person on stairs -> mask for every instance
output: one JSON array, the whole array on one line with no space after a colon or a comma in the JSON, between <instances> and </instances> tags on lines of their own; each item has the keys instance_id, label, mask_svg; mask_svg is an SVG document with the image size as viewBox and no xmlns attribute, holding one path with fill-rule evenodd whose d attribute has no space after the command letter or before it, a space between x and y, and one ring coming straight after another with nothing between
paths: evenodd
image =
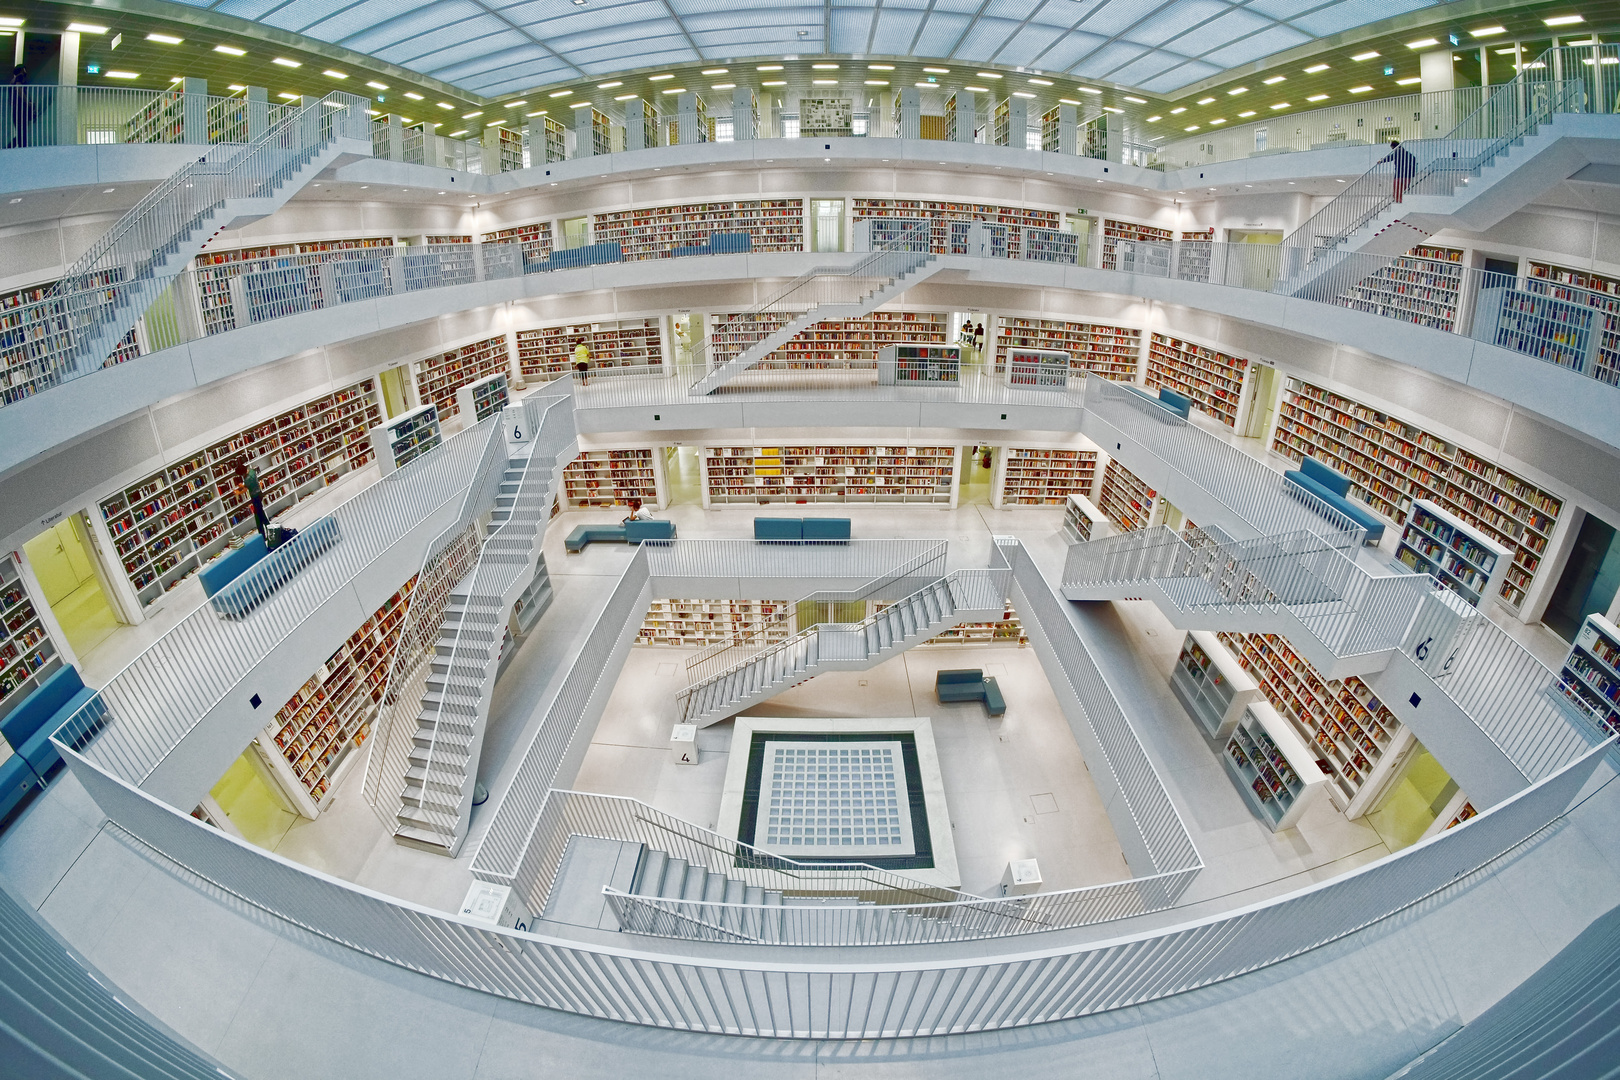
<instances>
[{"instance_id":1,"label":"person on stairs","mask_svg":"<svg viewBox=\"0 0 1620 1080\"><path fill-rule=\"evenodd\" d=\"M1393 201L1398 204L1402 202L1405 190L1410 184L1416 173L1417 159L1412 153L1404 148L1398 140L1390 140L1391 153L1382 158L1378 163L1392 163L1394 172L1393 187Z\"/></svg>"}]
</instances>

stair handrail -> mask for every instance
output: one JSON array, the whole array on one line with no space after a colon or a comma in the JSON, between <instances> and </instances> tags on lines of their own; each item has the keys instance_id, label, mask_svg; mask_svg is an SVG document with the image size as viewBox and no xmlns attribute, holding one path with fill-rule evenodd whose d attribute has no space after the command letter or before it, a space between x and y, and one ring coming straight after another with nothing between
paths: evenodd
<instances>
[{"instance_id":1,"label":"stair handrail","mask_svg":"<svg viewBox=\"0 0 1620 1080\"><path fill-rule=\"evenodd\" d=\"M368 99L338 90L273 122L263 134L245 145L217 144L154 187L76 260L43 299L55 306L60 320L54 330L67 334L66 360L55 363L56 381L88 364L98 368L106 358L77 356L79 342L108 319L127 317L132 325L145 308L118 313L122 298L161 290L168 282L159 283L151 268L175 243L177 235L229 199L254 197L283 180L336 137L350 137L363 126Z\"/></svg>"},{"instance_id":2,"label":"stair handrail","mask_svg":"<svg viewBox=\"0 0 1620 1080\"><path fill-rule=\"evenodd\" d=\"M850 590L819 590L783 606L770 616L749 624L740 637L733 635L729 640L711 644L687 659L684 666L685 681L688 687L705 680L720 666L731 666L736 660L720 660L725 654L740 649L753 649L752 655L768 644L771 633L789 620L796 619L800 605L809 604L828 605L861 601L907 577L916 575L926 567L938 564L939 572L933 574L932 579L942 578L944 562L948 553L948 542L938 542L890 570Z\"/></svg>"},{"instance_id":3,"label":"stair handrail","mask_svg":"<svg viewBox=\"0 0 1620 1080\"><path fill-rule=\"evenodd\" d=\"M504 537L517 519L516 505L534 476L548 491L557 470L555 456L577 437L571 396L544 397L544 412L537 415L541 402L533 398L525 402L524 417L532 426L532 444L522 468L514 498L513 512L480 543L476 560L467 578L466 605L461 630L465 630L476 599L483 598L488 605L499 605L513 581L532 566L532 551L542 538L548 518L543 512L538 520L524 567L490 560L490 542ZM449 656L445 658L444 688L438 708L438 719L425 755L423 789L426 796L449 705L471 706L475 715L488 672L497 662L501 641L497 639L476 683L458 678L456 666L466 640L466 634L458 631ZM460 806L453 819L424 805L420 808L439 833L454 839L461 826ZM506 460L505 433L500 424L495 425L502 438L502 469L476 502L487 514L494 506ZM498 619L494 627L498 639L505 623Z\"/></svg>"},{"instance_id":4,"label":"stair handrail","mask_svg":"<svg viewBox=\"0 0 1620 1080\"><path fill-rule=\"evenodd\" d=\"M718 681L756 662L791 651L802 642L817 638L824 632L839 631L861 635L886 615L889 606L871 613L857 623L819 622L803 629L788 639L769 644L748 656L737 659L722 669L710 672L678 693L677 703L682 723L691 719L695 692L702 686ZM1001 584L1001 596L1004 602L1010 569L962 569L928 580L926 584L900 598L895 604L902 603L926 592L942 582L954 590L964 588L964 582L978 575Z\"/></svg>"},{"instance_id":5,"label":"stair handrail","mask_svg":"<svg viewBox=\"0 0 1620 1080\"><path fill-rule=\"evenodd\" d=\"M633 797L555 788L549 791L540 819L550 821L554 835L548 847L557 856L536 874L535 894L526 897L535 912L543 909L569 835L646 844L711 872L742 880L746 884L793 894L905 896L913 903L985 900L958 888L933 884L857 860L811 864L761 849L745 841L730 837L655 808ZM531 843L545 842L537 835Z\"/></svg>"},{"instance_id":6,"label":"stair handrail","mask_svg":"<svg viewBox=\"0 0 1620 1080\"><path fill-rule=\"evenodd\" d=\"M1588 99L1586 79L1563 76L1564 57L1567 52L1578 71L1583 64L1599 66L1605 58L1620 58L1614 45L1593 47L1558 46L1546 49L1536 61L1525 65L1514 79L1496 88L1477 109L1440 139L1412 140L1401 145L1417 159L1402 195L1452 194L1459 179L1477 174L1516 141L1529 135L1559 112L1581 112ZM1278 275L1279 285L1324 251L1331 251L1395 202L1396 166L1387 158L1376 163L1282 241L1284 264ZM1601 71L1593 74L1601 82Z\"/></svg>"},{"instance_id":7,"label":"stair handrail","mask_svg":"<svg viewBox=\"0 0 1620 1080\"><path fill-rule=\"evenodd\" d=\"M829 304L851 301L841 293L846 283L875 278L883 283L880 288L934 260L930 223L925 221L892 239L874 246L871 252L851 266L818 266L794 279L768 299L710 329L704 340L691 348L689 353L697 369L690 388L694 389L724 363L712 359L717 336L727 334L753 335L753 341L740 345L737 356L779 329L768 317L791 311L801 315ZM819 289L823 294L807 295Z\"/></svg>"}]
</instances>

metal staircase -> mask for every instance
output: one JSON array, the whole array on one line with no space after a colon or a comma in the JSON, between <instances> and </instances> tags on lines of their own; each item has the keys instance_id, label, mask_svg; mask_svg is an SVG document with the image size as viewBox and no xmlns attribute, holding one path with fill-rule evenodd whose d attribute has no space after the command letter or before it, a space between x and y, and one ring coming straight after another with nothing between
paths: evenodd
<instances>
[{"instance_id":1,"label":"metal staircase","mask_svg":"<svg viewBox=\"0 0 1620 1080\"><path fill-rule=\"evenodd\" d=\"M1535 163L1562 136L1555 121L1559 114L1586 112L1591 94L1586 80L1573 74L1592 64L1591 49L1550 49L1511 82L1494 89L1484 104L1443 138L1408 142L1402 146L1412 156L1411 175L1396 201L1397 165L1383 160L1351 184L1283 241L1276 292L1329 301L1373 272L1369 261L1355 256L1400 256L1441 229L1457 224L1456 217L1488 193L1500 193L1505 180ZM1553 162L1546 163L1553 171L1541 183L1524 185L1519 204L1529 201L1549 183L1564 179L1579 164L1558 171ZM1494 220L1516 207L1492 198ZM1568 65L1572 73L1567 79L1552 76Z\"/></svg>"},{"instance_id":2,"label":"metal staircase","mask_svg":"<svg viewBox=\"0 0 1620 1080\"><path fill-rule=\"evenodd\" d=\"M925 222L874 249L869 256L850 268L818 267L794 280L778 296L714 328L700 351L704 374L690 386L690 395L705 396L761 361L800 332L824 320L861 318L940 270L931 245L931 223Z\"/></svg>"},{"instance_id":3,"label":"metal staircase","mask_svg":"<svg viewBox=\"0 0 1620 1080\"><path fill-rule=\"evenodd\" d=\"M459 576L438 605L425 607L423 619L407 629L413 640L426 642L432 633L432 648L410 658L404 640L395 661L407 670L391 672L389 704L395 709L394 724L404 727L407 712L414 709L414 727L406 745L403 730L391 733L404 757L399 799L394 803L394 837L399 843L454 856L467 834L483 736L512 607L536 580L541 546L553 496L574 444L573 416L568 399L557 399L546 412L532 436L519 444L507 459L475 555L445 562L445 572Z\"/></svg>"},{"instance_id":4,"label":"metal staircase","mask_svg":"<svg viewBox=\"0 0 1620 1080\"><path fill-rule=\"evenodd\" d=\"M932 581L855 623L821 622L783 641L776 642L691 684L677 696L681 722L708 726L828 670L865 670L958 624L999 620L1005 612L1006 570L959 570Z\"/></svg>"},{"instance_id":5,"label":"metal staircase","mask_svg":"<svg viewBox=\"0 0 1620 1080\"><path fill-rule=\"evenodd\" d=\"M238 227L274 213L315 176L345 156L370 156L368 99L345 93L333 93L281 118L264 133L243 146L218 145L156 186L81 256L25 320L47 329L35 384L43 389L100 367L139 318L211 238L223 229Z\"/></svg>"}]
</instances>

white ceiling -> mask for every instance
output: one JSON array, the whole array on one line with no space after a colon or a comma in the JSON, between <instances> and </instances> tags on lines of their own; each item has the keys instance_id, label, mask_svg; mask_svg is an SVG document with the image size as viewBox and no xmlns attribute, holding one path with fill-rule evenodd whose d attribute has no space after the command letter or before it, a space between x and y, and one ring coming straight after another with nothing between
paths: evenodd
<instances>
[{"instance_id":1,"label":"white ceiling","mask_svg":"<svg viewBox=\"0 0 1620 1080\"><path fill-rule=\"evenodd\" d=\"M548 84L664 65L817 55L912 57L1063 73L1161 94L1318 38L1437 4L1435 0L1093 0L877 0L873 2L782 0L443 0L175 0L355 50L481 95L496 96Z\"/></svg>"}]
</instances>

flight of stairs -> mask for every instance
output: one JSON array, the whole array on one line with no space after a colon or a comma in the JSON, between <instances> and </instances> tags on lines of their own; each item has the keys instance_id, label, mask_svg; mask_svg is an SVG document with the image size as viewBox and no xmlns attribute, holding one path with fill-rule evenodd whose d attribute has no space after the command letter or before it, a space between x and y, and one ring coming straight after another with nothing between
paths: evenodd
<instances>
[{"instance_id":1,"label":"flight of stairs","mask_svg":"<svg viewBox=\"0 0 1620 1080\"><path fill-rule=\"evenodd\" d=\"M724 364L713 368L689 389L692 396L706 395L764 359L799 333L822 321L859 318L866 315L937 272L940 267L934 255L930 253L917 253L920 265L907 270L852 302L819 304L800 314L779 328L766 334ZM715 328L716 333L727 332L723 324Z\"/></svg>"},{"instance_id":2,"label":"flight of stairs","mask_svg":"<svg viewBox=\"0 0 1620 1080\"><path fill-rule=\"evenodd\" d=\"M680 694L678 704L683 722L707 727L827 670L865 670L958 624L999 620L1004 615L1004 595L990 586L988 577L956 571L895 602L857 624L820 624L692 685Z\"/></svg>"},{"instance_id":3,"label":"flight of stairs","mask_svg":"<svg viewBox=\"0 0 1620 1080\"><path fill-rule=\"evenodd\" d=\"M481 748L508 619L514 602L533 581L551 502L565 460L536 453L508 459L478 563L449 593L420 707L394 834L396 842L454 857L466 835Z\"/></svg>"}]
</instances>

